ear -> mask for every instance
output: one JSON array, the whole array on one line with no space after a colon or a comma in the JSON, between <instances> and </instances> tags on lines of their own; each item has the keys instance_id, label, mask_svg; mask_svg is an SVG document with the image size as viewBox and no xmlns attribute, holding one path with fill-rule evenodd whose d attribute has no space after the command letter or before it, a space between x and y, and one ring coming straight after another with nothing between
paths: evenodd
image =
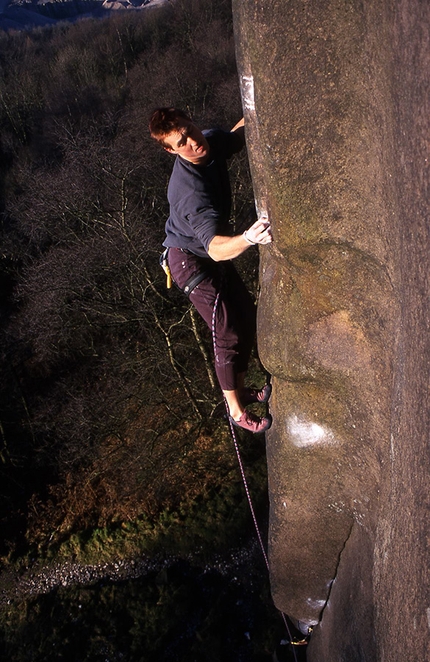
<instances>
[{"instance_id":1,"label":"ear","mask_svg":"<svg viewBox=\"0 0 430 662\"><path fill-rule=\"evenodd\" d=\"M163 149L169 153L174 154L176 154L176 152L173 148L164 146L163 145Z\"/></svg>"}]
</instances>

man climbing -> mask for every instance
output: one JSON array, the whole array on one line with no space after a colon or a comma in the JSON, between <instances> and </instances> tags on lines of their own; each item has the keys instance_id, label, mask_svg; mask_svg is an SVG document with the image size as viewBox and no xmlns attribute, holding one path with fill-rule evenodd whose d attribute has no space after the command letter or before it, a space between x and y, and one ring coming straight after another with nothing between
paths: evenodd
<instances>
[{"instance_id":1,"label":"man climbing","mask_svg":"<svg viewBox=\"0 0 430 662\"><path fill-rule=\"evenodd\" d=\"M256 327L256 312L253 300L231 261L255 244L266 244L272 241L271 229L267 218L260 217L244 234L230 236L228 223L231 209L231 193L227 161L233 154L239 152L245 144L243 118L230 132L214 129L202 132L183 111L175 108L159 108L152 113L149 124L151 136L176 158L168 188L170 214L166 224L166 238L163 245L168 249L167 259L171 274L178 287L185 292L214 335L216 374L228 407L230 420L236 426L254 433L264 432L271 426L271 416L259 417L244 408L252 402L267 402L272 388L267 384L260 390L245 387L244 380L254 340Z\"/></svg>"}]
</instances>

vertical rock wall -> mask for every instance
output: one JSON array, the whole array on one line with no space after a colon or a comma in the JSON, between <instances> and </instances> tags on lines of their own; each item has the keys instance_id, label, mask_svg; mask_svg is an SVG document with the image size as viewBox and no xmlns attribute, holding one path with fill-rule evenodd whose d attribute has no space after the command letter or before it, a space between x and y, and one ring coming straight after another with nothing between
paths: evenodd
<instances>
[{"instance_id":1,"label":"vertical rock wall","mask_svg":"<svg viewBox=\"0 0 430 662\"><path fill-rule=\"evenodd\" d=\"M315 626L308 656L311 662L427 660L430 624L430 600L428 594L428 410L429 234L427 202L428 76L430 60L428 45L429 4L418 0L371 0L233 0L237 53L247 131L247 140L257 206L270 212L275 242L261 252L261 291L258 326L260 358L271 375L274 388L270 406L275 421L267 436L271 517L269 543L272 591L277 607L295 618Z\"/></svg>"}]
</instances>

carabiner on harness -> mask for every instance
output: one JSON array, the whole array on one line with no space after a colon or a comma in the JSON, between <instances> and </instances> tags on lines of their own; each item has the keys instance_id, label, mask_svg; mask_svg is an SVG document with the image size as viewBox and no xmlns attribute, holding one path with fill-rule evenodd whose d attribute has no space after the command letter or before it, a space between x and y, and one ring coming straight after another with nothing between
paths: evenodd
<instances>
[{"instance_id":1,"label":"carabiner on harness","mask_svg":"<svg viewBox=\"0 0 430 662\"><path fill-rule=\"evenodd\" d=\"M165 250L160 256L159 262L161 267L162 267L166 275L167 279L166 285L169 290L172 286L172 277L168 263L168 254L169 248L166 248Z\"/></svg>"}]
</instances>

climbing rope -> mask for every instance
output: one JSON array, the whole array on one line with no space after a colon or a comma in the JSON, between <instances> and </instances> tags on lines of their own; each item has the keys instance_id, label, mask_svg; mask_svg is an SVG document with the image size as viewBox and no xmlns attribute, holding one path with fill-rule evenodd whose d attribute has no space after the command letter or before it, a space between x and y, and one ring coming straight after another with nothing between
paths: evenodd
<instances>
[{"instance_id":1,"label":"climbing rope","mask_svg":"<svg viewBox=\"0 0 430 662\"><path fill-rule=\"evenodd\" d=\"M263 556L268 572L270 571L269 561L263 541L259 525L257 519L246 477L235 430L230 418L230 414L226 398L224 400L232 438L244 487L249 506L255 529L257 537ZM212 315L212 336L214 351L215 361L217 360L216 341L216 332L215 325L216 315L220 293L218 290L214 303ZM301 645L305 645L306 641L294 642L285 614L280 610L278 610L283 620L289 639L289 643L293 646L292 651L295 662L298 662L294 646Z\"/></svg>"}]
</instances>

